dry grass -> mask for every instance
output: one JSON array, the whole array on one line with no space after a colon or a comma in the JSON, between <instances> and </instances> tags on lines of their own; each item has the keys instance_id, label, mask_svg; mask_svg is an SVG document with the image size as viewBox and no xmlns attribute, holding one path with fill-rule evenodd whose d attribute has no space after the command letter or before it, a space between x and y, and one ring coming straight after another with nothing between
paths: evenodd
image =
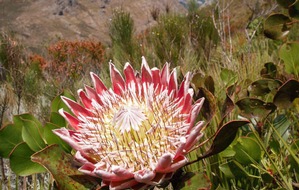
<instances>
[{"instance_id":1,"label":"dry grass","mask_svg":"<svg viewBox=\"0 0 299 190\"><path fill-rule=\"evenodd\" d=\"M165 12L166 6L169 6L171 11L184 13L184 8L175 0L165 0L161 1L157 0L150 1L144 0L137 1L131 0L119 0L107 1L107 2L100 0L91 1L87 0L77 0L75 5L69 6L66 0L55 1L55 0L44 1L28 0L17 0L13 3L9 0L0 0L0 30L11 31L15 32L24 45L29 47L35 51L40 51L40 48L52 41L60 38L68 40L89 39L96 39L106 44L110 43L107 24L111 18L114 9L121 8L131 13L135 23L136 32L140 32L153 25L156 23L151 16L152 6L161 8L160 13ZM60 11L62 11L63 15L59 15Z\"/></svg>"}]
</instances>

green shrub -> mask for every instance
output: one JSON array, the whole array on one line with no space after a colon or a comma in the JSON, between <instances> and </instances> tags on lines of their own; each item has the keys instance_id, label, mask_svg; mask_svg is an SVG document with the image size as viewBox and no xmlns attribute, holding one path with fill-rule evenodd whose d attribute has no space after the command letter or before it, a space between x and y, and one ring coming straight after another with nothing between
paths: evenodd
<instances>
[{"instance_id":1,"label":"green shrub","mask_svg":"<svg viewBox=\"0 0 299 190\"><path fill-rule=\"evenodd\" d=\"M134 59L140 60L141 55L140 54L138 49L139 49L135 41L133 36L134 34L134 22L130 15L130 13L126 12L123 10L115 9L117 10L114 10L112 18L110 23L109 24L109 35L111 39L112 43L112 55L116 62L121 63L129 61L135 66L134 61Z\"/></svg>"},{"instance_id":2,"label":"green shrub","mask_svg":"<svg viewBox=\"0 0 299 190\"><path fill-rule=\"evenodd\" d=\"M186 22L186 18L184 16L175 14L167 14L160 17L156 26L152 28L148 34L147 39L147 45L151 51L153 50L152 54L155 54L159 60L160 63L171 62L174 66L178 65L179 59L182 54L183 47L187 43L188 35L188 31L186 34L186 29L188 29L188 26Z\"/></svg>"},{"instance_id":3,"label":"green shrub","mask_svg":"<svg viewBox=\"0 0 299 190\"><path fill-rule=\"evenodd\" d=\"M190 27L190 41L194 49L198 52L199 56L201 56L205 58L205 60L209 61L210 60L212 55L211 54L216 48L220 39L217 30L214 25L211 16L208 16L207 11L194 11L196 12L191 12L188 14L188 18Z\"/></svg>"}]
</instances>

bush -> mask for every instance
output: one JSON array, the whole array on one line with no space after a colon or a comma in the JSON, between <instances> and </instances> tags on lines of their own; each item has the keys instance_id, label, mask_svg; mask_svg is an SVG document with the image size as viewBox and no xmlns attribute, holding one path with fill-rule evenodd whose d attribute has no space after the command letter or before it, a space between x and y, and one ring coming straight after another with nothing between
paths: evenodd
<instances>
[{"instance_id":1,"label":"bush","mask_svg":"<svg viewBox=\"0 0 299 190\"><path fill-rule=\"evenodd\" d=\"M157 62L161 63L170 62L177 65L182 52L181 52L184 46L188 40L188 33L186 33L186 28L188 28L185 17L180 15L172 14L167 14L161 16L158 21L158 25L152 28L146 37L146 46L148 46L150 50L149 53L157 56L158 60Z\"/></svg>"},{"instance_id":2,"label":"bush","mask_svg":"<svg viewBox=\"0 0 299 190\"><path fill-rule=\"evenodd\" d=\"M40 59L35 61L39 61L45 73L47 78L52 81L55 85L61 89L65 87L71 87L74 82L79 80L88 73L92 71L100 70L101 65L104 61L104 49L103 45L99 42L85 41L67 41L61 40L56 43L49 46L48 49L48 61Z\"/></svg>"},{"instance_id":3,"label":"bush","mask_svg":"<svg viewBox=\"0 0 299 190\"><path fill-rule=\"evenodd\" d=\"M121 63L129 61L134 65L135 61L133 60L140 60L141 55L138 47L133 37L134 33L134 22L130 15L130 13L123 11L125 10L120 10L116 9L113 13L113 16L110 23L109 24L109 35L111 39L112 43L112 53L113 57L116 61Z\"/></svg>"}]
</instances>

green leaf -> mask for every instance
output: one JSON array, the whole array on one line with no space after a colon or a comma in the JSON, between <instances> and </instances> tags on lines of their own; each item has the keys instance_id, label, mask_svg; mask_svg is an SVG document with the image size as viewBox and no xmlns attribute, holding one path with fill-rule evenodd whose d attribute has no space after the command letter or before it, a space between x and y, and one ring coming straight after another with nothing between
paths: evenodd
<instances>
[{"instance_id":1,"label":"green leaf","mask_svg":"<svg viewBox=\"0 0 299 190\"><path fill-rule=\"evenodd\" d=\"M279 135L286 141L287 141L290 135L290 132L288 130L291 124L290 120L288 120L288 118L284 115L279 115L274 119L273 124L274 126ZM276 139L279 139L277 136Z\"/></svg>"},{"instance_id":2,"label":"green leaf","mask_svg":"<svg viewBox=\"0 0 299 190\"><path fill-rule=\"evenodd\" d=\"M211 188L211 184L210 180L206 174L201 172L186 172L181 178L176 181L181 183L174 183L174 189L186 190L209 189Z\"/></svg>"},{"instance_id":3,"label":"green leaf","mask_svg":"<svg viewBox=\"0 0 299 190\"><path fill-rule=\"evenodd\" d=\"M277 40L281 40L286 38L288 33L289 33L290 27L288 24L292 22L291 21L289 17L283 14L272 14L265 20L264 25L264 35L269 38L272 39Z\"/></svg>"},{"instance_id":4,"label":"green leaf","mask_svg":"<svg viewBox=\"0 0 299 190\"><path fill-rule=\"evenodd\" d=\"M195 73L192 78L191 83L192 86L195 90L196 91L200 88L204 86L204 76L200 73Z\"/></svg>"},{"instance_id":5,"label":"green leaf","mask_svg":"<svg viewBox=\"0 0 299 190\"><path fill-rule=\"evenodd\" d=\"M262 152L261 148L257 142L253 138L247 137L242 137L238 139L238 143L236 143L233 147L236 153L235 156L235 158L239 163L247 165L251 163L258 162L256 163L260 162L262 154Z\"/></svg>"},{"instance_id":6,"label":"green leaf","mask_svg":"<svg viewBox=\"0 0 299 190\"><path fill-rule=\"evenodd\" d=\"M249 93L258 96L263 96L267 94L268 94L274 90L276 90L280 87L282 83L280 81L271 79L262 79L254 82L248 87L248 91L251 92Z\"/></svg>"},{"instance_id":7,"label":"green leaf","mask_svg":"<svg viewBox=\"0 0 299 190\"><path fill-rule=\"evenodd\" d=\"M292 18L299 19L299 1L296 1L296 2L290 5L288 11L289 9L289 14Z\"/></svg>"},{"instance_id":8,"label":"green leaf","mask_svg":"<svg viewBox=\"0 0 299 190\"><path fill-rule=\"evenodd\" d=\"M276 78L277 74L277 69L276 65L272 62L268 62L264 64L264 68L261 70L260 75L265 78L269 78L273 79Z\"/></svg>"},{"instance_id":9,"label":"green leaf","mask_svg":"<svg viewBox=\"0 0 299 190\"><path fill-rule=\"evenodd\" d=\"M232 146L228 146L225 150L220 153L221 157L233 157L235 155L235 151L233 150ZM233 144L233 143L234 142L230 143Z\"/></svg>"},{"instance_id":10,"label":"green leaf","mask_svg":"<svg viewBox=\"0 0 299 190\"><path fill-rule=\"evenodd\" d=\"M207 90L209 90L213 95L215 91L215 86L213 78L211 76L207 76L205 79L204 84Z\"/></svg>"},{"instance_id":11,"label":"green leaf","mask_svg":"<svg viewBox=\"0 0 299 190\"><path fill-rule=\"evenodd\" d=\"M278 140L274 139L273 139L269 142L269 146L272 152L275 154L279 155L281 150L280 148L280 144Z\"/></svg>"},{"instance_id":12,"label":"green leaf","mask_svg":"<svg viewBox=\"0 0 299 190\"><path fill-rule=\"evenodd\" d=\"M15 147L15 146L24 141L23 140L21 135L22 131L22 125L10 124L9 124L0 129L0 156L4 158L8 158L11 153Z\"/></svg>"},{"instance_id":13,"label":"green leaf","mask_svg":"<svg viewBox=\"0 0 299 190\"><path fill-rule=\"evenodd\" d=\"M222 125L222 122L227 115L233 110L235 106L233 100L231 99L231 95L233 94L237 87L236 85L233 85L229 87L226 90L226 98L223 104L221 111L221 117L223 118L221 122Z\"/></svg>"},{"instance_id":14,"label":"green leaf","mask_svg":"<svg viewBox=\"0 0 299 190\"><path fill-rule=\"evenodd\" d=\"M290 74L294 74L297 76L299 76L299 42L287 42L289 43L284 43L280 48L279 53L279 57L284 61L285 71Z\"/></svg>"},{"instance_id":15,"label":"green leaf","mask_svg":"<svg viewBox=\"0 0 299 190\"><path fill-rule=\"evenodd\" d=\"M27 113L24 114L19 115L15 115L14 118L14 123L16 123L20 125L23 125L23 120L29 120L35 122L38 126L40 129L42 126L42 125L40 121L31 114Z\"/></svg>"},{"instance_id":16,"label":"green leaf","mask_svg":"<svg viewBox=\"0 0 299 190\"><path fill-rule=\"evenodd\" d=\"M299 165L297 161L296 161L292 155L289 155L287 160L289 161L291 168L291 170L296 172L298 176L299 172ZM297 155L299 154L299 141L298 139L292 143L291 148L291 152L292 150L294 154Z\"/></svg>"},{"instance_id":17,"label":"green leaf","mask_svg":"<svg viewBox=\"0 0 299 190\"><path fill-rule=\"evenodd\" d=\"M43 127L39 124L41 123L37 123L32 120L28 120L21 117L23 124L22 133L22 137L23 139L28 145L32 150L36 152L46 147L46 145L42 136L43 136Z\"/></svg>"},{"instance_id":18,"label":"green leaf","mask_svg":"<svg viewBox=\"0 0 299 190\"><path fill-rule=\"evenodd\" d=\"M46 171L45 168L44 168L40 165L31 161L31 155L34 153L30 148L25 142L18 144L13 151L10 156L10 167L15 174L22 176L26 176L31 175L37 173L41 173Z\"/></svg>"},{"instance_id":19,"label":"green leaf","mask_svg":"<svg viewBox=\"0 0 299 190\"><path fill-rule=\"evenodd\" d=\"M299 97L299 81L298 81L291 79L290 79L280 87L275 95L273 102L277 107L284 108L289 108L292 104L295 99Z\"/></svg>"},{"instance_id":20,"label":"green leaf","mask_svg":"<svg viewBox=\"0 0 299 190\"><path fill-rule=\"evenodd\" d=\"M71 92L65 90L65 91L53 99L55 100L52 101L51 108L51 112L58 112L59 110L59 109L63 108L66 112L71 113L72 113L71 111L63 101L62 102L61 96L64 96L69 98L73 100L75 100L75 98L72 94Z\"/></svg>"},{"instance_id":21,"label":"green leaf","mask_svg":"<svg viewBox=\"0 0 299 190\"><path fill-rule=\"evenodd\" d=\"M36 162L44 166L51 173L55 180L59 189L62 190L68 190L72 189L81 190L91 189L95 187L99 182L95 179L91 177L87 177L78 171L78 167L76 165L73 157L65 152L57 145L51 145L40 151L31 156L32 161ZM76 179L80 179L79 178L83 179L83 178L88 180L80 180L80 184Z\"/></svg>"},{"instance_id":22,"label":"green leaf","mask_svg":"<svg viewBox=\"0 0 299 190\"><path fill-rule=\"evenodd\" d=\"M245 179L249 177L253 178L257 178L260 179L260 176L257 176L253 175L249 172L248 171L247 167L246 167L242 165L238 162L235 160L233 160L226 163L220 165L219 168L225 175L227 178L232 179Z\"/></svg>"},{"instance_id":23,"label":"green leaf","mask_svg":"<svg viewBox=\"0 0 299 190\"><path fill-rule=\"evenodd\" d=\"M202 111L201 112L207 121L206 123L209 123L216 113L216 107L217 107L215 98L213 94L208 90L202 87L200 87L198 93L197 97L199 98L204 97L205 99L204 103L202 107Z\"/></svg>"},{"instance_id":24,"label":"green leaf","mask_svg":"<svg viewBox=\"0 0 299 190\"><path fill-rule=\"evenodd\" d=\"M201 156L199 157L202 159L219 153L226 149L233 141L235 138L239 127L240 127L249 123L249 121L244 120L242 121L231 121L223 125L216 133L215 137L211 146L209 150Z\"/></svg>"},{"instance_id":25,"label":"green leaf","mask_svg":"<svg viewBox=\"0 0 299 190\"><path fill-rule=\"evenodd\" d=\"M55 144L56 144L60 145L62 149L66 152L70 153L72 149L71 148L68 144L56 135L53 132L54 129L60 128L60 126L58 126L52 123L46 123L46 124L44 128L44 137L48 145Z\"/></svg>"},{"instance_id":26,"label":"green leaf","mask_svg":"<svg viewBox=\"0 0 299 190\"><path fill-rule=\"evenodd\" d=\"M237 74L233 71L225 68L221 70L220 77L225 86L232 85L237 81Z\"/></svg>"},{"instance_id":27,"label":"green leaf","mask_svg":"<svg viewBox=\"0 0 299 190\"><path fill-rule=\"evenodd\" d=\"M238 165L235 161L229 161L229 162L222 164L219 166L220 171L222 171L224 173L225 177L229 178L230 179L238 179L242 178L247 177L246 172L243 171L245 170L242 166Z\"/></svg>"},{"instance_id":28,"label":"green leaf","mask_svg":"<svg viewBox=\"0 0 299 190\"><path fill-rule=\"evenodd\" d=\"M271 173L265 172L261 174L262 181L265 183L269 183L270 184L275 180L272 175L269 174Z\"/></svg>"},{"instance_id":29,"label":"green leaf","mask_svg":"<svg viewBox=\"0 0 299 190\"><path fill-rule=\"evenodd\" d=\"M267 103L261 100L253 98L246 98L239 100L236 104L239 108L241 112L241 113L239 114L247 118L254 118L258 120L266 118L269 114L275 111L276 107L273 103Z\"/></svg>"},{"instance_id":30,"label":"green leaf","mask_svg":"<svg viewBox=\"0 0 299 190\"><path fill-rule=\"evenodd\" d=\"M65 120L59 113L55 112L51 112L50 121L52 123L60 127L64 127L66 126L66 122Z\"/></svg>"},{"instance_id":31,"label":"green leaf","mask_svg":"<svg viewBox=\"0 0 299 190\"><path fill-rule=\"evenodd\" d=\"M284 8L287 8L297 0L276 0L278 4Z\"/></svg>"}]
</instances>

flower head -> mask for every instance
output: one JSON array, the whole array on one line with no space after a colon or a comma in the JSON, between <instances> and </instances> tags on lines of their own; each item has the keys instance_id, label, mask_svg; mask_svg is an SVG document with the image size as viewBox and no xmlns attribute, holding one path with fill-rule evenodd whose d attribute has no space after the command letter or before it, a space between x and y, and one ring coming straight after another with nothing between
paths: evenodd
<instances>
[{"instance_id":1,"label":"flower head","mask_svg":"<svg viewBox=\"0 0 299 190\"><path fill-rule=\"evenodd\" d=\"M109 185L110 189L123 189L128 188L139 189L157 185L170 178L176 170L188 163L186 156L202 136L203 121L196 122L196 118L202 106L204 99L202 98L192 103L193 89L189 88L191 75L187 73L181 84L177 84L177 74L175 69L170 72L168 63L165 64L162 70L155 68L150 69L145 59L142 58L141 74L139 76L128 62L124 68L124 78L111 62L110 65L110 74L113 88L107 88L96 74L91 73L91 77L94 84L94 88L86 86L85 90L79 90L78 94L81 101L81 105L65 97L61 97L72 111L73 115L60 109L60 114L65 118L73 129L62 128L54 130L55 134L68 143L76 150L75 158L83 164L79 170L86 174L102 178L104 185Z\"/></svg>"}]
</instances>

